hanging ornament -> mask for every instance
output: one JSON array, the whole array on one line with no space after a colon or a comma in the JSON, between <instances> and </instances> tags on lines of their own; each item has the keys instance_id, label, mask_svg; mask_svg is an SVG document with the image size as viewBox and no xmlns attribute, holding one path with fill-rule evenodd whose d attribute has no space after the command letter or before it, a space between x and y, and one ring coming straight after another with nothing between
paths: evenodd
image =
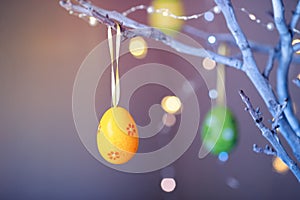
<instances>
[{"instance_id":1,"label":"hanging ornament","mask_svg":"<svg viewBox=\"0 0 300 200\"><path fill-rule=\"evenodd\" d=\"M180 16L184 14L183 7L181 0L153 0L152 5L154 11L158 9L162 9L160 13L158 13L154 12L154 13L149 15L149 22L151 26L159 28L162 31L167 34L172 35L174 34L174 31L180 31L181 28L183 24L183 20L177 19L170 17L171 14L178 16Z\"/></svg>"},{"instance_id":2,"label":"hanging ornament","mask_svg":"<svg viewBox=\"0 0 300 200\"><path fill-rule=\"evenodd\" d=\"M219 64L217 70L217 93L218 95L216 100L216 104L207 114L204 119L204 122L202 128L202 138L205 148L209 151L214 155L218 155L223 152L229 153L235 146L237 141L237 124L233 114L230 110L225 104L225 70L224 65ZM226 55L226 46L222 43L219 48L219 54Z\"/></svg>"},{"instance_id":3,"label":"hanging ornament","mask_svg":"<svg viewBox=\"0 0 300 200\"><path fill-rule=\"evenodd\" d=\"M138 143L139 143L137 126L133 118L129 112L125 109L118 106L118 104L120 97L120 87L118 63L119 53L120 49L121 35L120 25L117 25L116 48L116 76L115 76L113 64L113 50L112 31L110 26L108 29L108 39L112 65L111 70L111 82L112 102L113 106L105 112L101 119L98 127L97 136L97 141L98 149L102 157L107 161L113 164L123 164L127 162L134 156L138 149Z\"/></svg>"}]
</instances>

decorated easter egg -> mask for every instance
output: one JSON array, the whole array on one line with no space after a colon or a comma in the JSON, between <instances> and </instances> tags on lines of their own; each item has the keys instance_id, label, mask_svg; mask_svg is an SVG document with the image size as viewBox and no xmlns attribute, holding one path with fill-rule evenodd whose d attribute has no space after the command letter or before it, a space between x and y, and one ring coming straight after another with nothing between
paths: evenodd
<instances>
[{"instance_id":1,"label":"decorated easter egg","mask_svg":"<svg viewBox=\"0 0 300 200\"><path fill-rule=\"evenodd\" d=\"M205 148L213 154L217 155L222 152L229 152L233 149L237 142L237 124L233 115L231 111L227 107L221 106L216 106L209 111L205 117L204 122L202 128L202 137L203 143Z\"/></svg>"},{"instance_id":2,"label":"decorated easter egg","mask_svg":"<svg viewBox=\"0 0 300 200\"><path fill-rule=\"evenodd\" d=\"M121 107L112 107L105 112L101 119L98 127L97 136L97 141L98 149L101 155L104 159L110 163L115 164L122 164L127 162L134 156L138 149L139 140L138 137L138 130L135 122L133 118L127 110Z\"/></svg>"},{"instance_id":3,"label":"decorated easter egg","mask_svg":"<svg viewBox=\"0 0 300 200\"><path fill-rule=\"evenodd\" d=\"M181 28L183 24L183 20L175 19L169 16L166 16L168 12L166 11L161 12L163 13L155 13L155 12L149 15L149 22L151 26L158 28L162 31L167 34L171 34L175 31L180 31ZM173 14L177 16L182 16L184 12L183 9L183 5L181 1L182 0L154 0L152 3L152 8L153 6L154 10L159 9L167 9Z\"/></svg>"}]
</instances>

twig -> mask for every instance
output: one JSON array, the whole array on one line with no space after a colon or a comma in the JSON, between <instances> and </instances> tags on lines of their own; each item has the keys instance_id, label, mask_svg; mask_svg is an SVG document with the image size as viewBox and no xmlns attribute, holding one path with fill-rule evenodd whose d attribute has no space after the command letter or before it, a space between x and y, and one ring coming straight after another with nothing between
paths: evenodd
<instances>
[{"instance_id":1,"label":"twig","mask_svg":"<svg viewBox=\"0 0 300 200\"><path fill-rule=\"evenodd\" d=\"M274 131L269 129L263 124L263 120L261 116L261 113L257 112L253 107L250 101L249 96L248 98L242 90L239 93L242 99L246 106L246 110L248 111L252 118L255 122L256 125L260 130L262 134L270 143L273 147L276 152L277 152L277 156L281 158L286 165L288 166L299 182L300 182L300 170L296 163L290 157L285 150L281 144L279 139Z\"/></svg>"},{"instance_id":2,"label":"twig","mask_svg":"<svg viewBox=\"0 0 300 200\"><path fill-rule=\"evenodd\" d=\"M242 70L242 63L240 60L232 58L228 58L202 48L198 48L184 44L180 42L165 34L159 30L137 22L115 11L109 11L95 6L87 2L82 0L78 0L79 5L75 5L70 1L65 0L61 0L60 5L68 11L77 12L81 13L87 16L92 16L96 18L99 22L108 26L116 27L116 23L121 24L122 26L122 33L124 37L129 38L140 36L153 39L159 41L172 48L179 52L203 58L208 57L213 60L220 63Z\"/></svg>"},{"instance_id":3,"label":"twig","mask_svg":"<svg viewBox=\"0 0 300 200\"><path fill-rule=\"evenodd\" d=\"M269 102L277 102L276 98L269 83L262 75L259 71L257 65L254 60L249 44L236 19L232 5L230 0L215 0L216 4L220 7L225 18L227 26L231 33L234 37L239 48L243 55L244 67L245 72L257 90L264 101L273 117L275 117L276 113L276 107ZM300 140L291 127L284 115L279 122L280 127L280 131L292 149L294 154L298 161L300 161Z\"/></svg>"},{"instance_id":4,"label":"twig","mask_svg":"<svg viewBox=\"0 0 300 200\"><path fill-rule=\"evenodd\" d=\"M257 153L263 153L267 155L269 155L276 156L277 154L277 152L272 148L268 145L265 146L265 148L260 147L259 148L257 144L253 144L253 151Z\"/></svg>"},{"instance_id":5,"label":"twig","mask_svg":"<svg viewBox=\"0 0 300 200\"><path fill-rule=\"evenodd\" d=\"M270 52L269 57L267 63L267 64L263 73L263 76L267 79L268 79L271 72L273 68L275 57L275 49L274 49Z\"/></svg>"},{"instance_id":6,"label":"twig","mask_svg":"<svg viewBox=\"0 0 300 200\"><path fill-rule=\"evenodd\" d=\"M295 29L300 16L300 1L298 1L298 3L296 7L296 9L293 13L293 16L290 23L290 30L294 30Z\"/></svg>"}]
</instances>

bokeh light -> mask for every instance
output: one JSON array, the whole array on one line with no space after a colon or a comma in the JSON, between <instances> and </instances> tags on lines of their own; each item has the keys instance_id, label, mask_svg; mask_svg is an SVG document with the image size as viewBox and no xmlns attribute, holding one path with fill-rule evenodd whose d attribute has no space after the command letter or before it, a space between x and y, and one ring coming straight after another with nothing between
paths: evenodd
<instances>
[{"instance_id":1,"label":"bokeh light","mask_svg":"<svg viewBox=\"0 0 300 200\"><path fill-rule=\"evenodd\" d=\"M266 27L268 27L266 28L270 31L274 30L274 28L275 28L273 23L271 22L269 22Z\"/></svg>"},{"instance_id":2,"label":"bokeh light","mask_svg":"<svg viewBox=\"0 0 300 200\"><path fill-rule=\"evenodd\" d=\"M273 169L277 172L283 174L287 172L289 168L288 167L279 157L276 157L273 161Z\"/></svg>"},{"instance_id":3,"label":"bokeh light","mask_svg":"<svg viewBox=\"0 0 300 200\"><path fill-rule=\"evenodd\" d=\"M208 37L208 41L210 44L214 44L216 41L216 37L212 35Z\"/></svg>"},{"instance_id":4,"label":"bokeh light","mask_svg":"<svg viewBox=\"0 0 300 200\"><path fill-rule=\"evenodd\" d=\"M129 46L129 50L131 54L135 57L140 59L145 57L147 53L147 44L146 42L142 37L138 36L139 37L132 38L130 41Z\"/></svg>"},{"instance_id":5,"label":"bokeh light","mask_svg":"<svg viewBox=\"0 0 300 200\"><path fill-rule=\"evenodd\" d=\"M182 104L179 98L175 96L166 96L166 98L165 96L161 102L161 105L164 110L168 113L170 114L174 114L179 112L182 106Z\"/></svg>"},{"instance_id":6,"label":"bokeh light","mask_svg":"<svg viewBox=\"0 0 300 200\"><path fill-rule=\"evenodd\" d=\"M218 93L216 89L211 89L209 92L209 97L212 99L216 99L218 97Z\"/></svg>"},{"instance_id":7,"label":"bokeh light","mask_svg":"<svg viewBox=\"0 0 300 200\"><path fill-rule=\"evenodd\" d=\"M204 58L202 63L204 68L207 70L213 70L216 66L216 62L215 61L210 59L211 58Z\"/></svg>"},{"instance_id":8,"label":"bokeh light","mask_svg":"<svg viewBox=\"0 0 300 200\"><path fill-rule=\"evenodd\" d=\"M174 191L174 190L176 187L176 183L175 179L171 178L163 178L161 182L161 186L162 190L166 192L170 192Z\"/></svg>"},{"instance_id":9,"label":"bokeh light","mask_svg":"<svg viewBox=\"0 0 300 200\"><path fill-rule=\"evenodd\" d=\"M204 19L209 22L213 21L214 19L214 14L210 11L206 12L204 15Z\"/></svg>"},{"instance_id":10,"label":"bokeh light","mask_svg":"<svg viewBox=\"0 0 300 200\"><path fill-rule=\"evenodd\" d=\"M239 181L235 178L231 177L230 177L226 180L226 184L231 188L234 189L238 189L240 185Z\"/></svg>"},{"instance_id":11,"label":"bokeh light","mask_svg":"<svg viewBox=\"0 0 300 200\"><path fill-rule=\"evenodd\" d=\"M162 120L164 125L168 127L169 127L173 126L176 122L176 118L173 114L165 113L163 116Z\"/></svg>"},{"instance_id":12,"label":"bokeh light","mask_svg":"<svg viewBox=\"0 0 300 200\"><path fill-rule=\"evenodd\" d=\"M221 152L218 156L219 161L224 162L226 162L228 160L229 156L227 152Z\"/></svg>"}]
</instances>

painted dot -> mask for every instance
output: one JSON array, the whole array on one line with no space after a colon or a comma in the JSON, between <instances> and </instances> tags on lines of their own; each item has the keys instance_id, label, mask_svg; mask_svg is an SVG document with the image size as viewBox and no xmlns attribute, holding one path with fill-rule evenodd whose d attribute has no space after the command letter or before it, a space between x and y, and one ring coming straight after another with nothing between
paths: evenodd
<instances>
[{"instance_id":1,"label":"painted dot","mask_svg":"<svg viewBox=\"0 0 300 200\"><path fill-rule=\"evenodd\" d=\"M222 152L218 155L218 159L222 162L226 162L228 160L229 156L227 152Z\"/></svg>"},{"instance_id":2,"label":"painted dot","mask_svg":"<svg viewBox=\"0 0 300 200\"><path fill-rule=\"evenodd\" d=\"M267 29L270 31L274 30L274 24L271 22L270 21L267 25Z\"/></svg>"},{"instance_id":3,"label":"painted dot","mask_svg":"<svg viewBox=\"0 0 300 200\"><path fill-rule=\"evenodd\" d=\"M228 128L224 130L222 135L223 139L228 141L232 140L234 134L232 129Z\"/></svg>"},{"instance_id":4,"label":"painted dot","mask_svg":"<svg viewBox=\"0 0 300 200\"><path fill-rule=\"evenodd\" d=\"M161 183L161 187L163 191L167 192L171 192L175 190L174 189L176 188L176 183L175 179L171 178L165 178L163 179L162 179Z\"/></svg>"},{"instance_id":5,"label":"painted dot","mask_svg":"<svg viewBox=\"0 0 300 200\"><path fill-rule=\"evenodd\" d=\"M249 18L254 21L256 20L256 16L253 14L249 14Z\"/></svg>"},{"instance_id":6,"label":"painted dot","mask_svg":"<svg viewBox=\"0 0 300 200\"><path fill-rule=\"evenodd\" d=\"M176 118L173 114L165 113L163 116L162 120L164 125L168 127L169 127L173 126L176 122Z\"/></svg>"},{"instance_id":7,"label":"painted dot","mask_svg":"<svg viewBox=\"0 0 300 200\"><path fill-rule=\"evenodd\" d=\"M145 40L141 37L137 36L139 37L132 38L130 41L129 46L129 50L131 54L135 57L140 59L145 57L147 53L147 44Z\"/></svg>"},{"instance_id":8,"label":"painted dot","mask_svg":"<svg viewBox=\"0 0 300 200\"><path fill-rule=\"evenodd\" d=\"M218 97L218 93L217 90L213 89L212 88L209 92L209 97L212 99L216 99Z\"/></svg>"},{"instance_id":9,"label":"painted dot","mask_svg":"<svg viewBox=\"0 0 300 200\"><path fill-rule=\"evenodd\" d=\"M219 6L215 6L213 9L213 10L215 14L219 14L221 12L221 8L220 10Z\"/></svg>"},{"instance_id":10,"label":"painted dot","mask_svg":"<svg viewBox=\"0 0 300 200\"><path fill-rule=\"evenodd\" d=\"M209 11L204 14L204 18L205 20L210 22L214 20L214 14L210 11Z\"/></svg>"},{"instance_id":11,"label":"painted dot","mask_svg":"<svg viewBox=\"0 0 300 200\"><path fill-rule=\"evenodd\" d=\"M208 37L208 41L210 44L214 44L216 41L216 37L212 35Z\"/></svg>"},{"instance_id":12,"label":"painted dot","mask_svg":"<svg viewBox=\"0 0 300 200\"><path fill-rule=\"evenodd\" d=\"M273 169L277 172L282 174L286 173L289 169L287 165L278 157L276 157L273 161Z\"/></svg>"},{"instance_id":13,"label":"painted dot","mask_svg":"<svg viewBox=\"0 0 300 200\"><path fill-rule=\"evenodd\" d=\"M213 70L216 66L216 62L215 61L210 59L211 58L204 58L202 63L203 67L207 70Z\"/></svg>"}]
</instances>

